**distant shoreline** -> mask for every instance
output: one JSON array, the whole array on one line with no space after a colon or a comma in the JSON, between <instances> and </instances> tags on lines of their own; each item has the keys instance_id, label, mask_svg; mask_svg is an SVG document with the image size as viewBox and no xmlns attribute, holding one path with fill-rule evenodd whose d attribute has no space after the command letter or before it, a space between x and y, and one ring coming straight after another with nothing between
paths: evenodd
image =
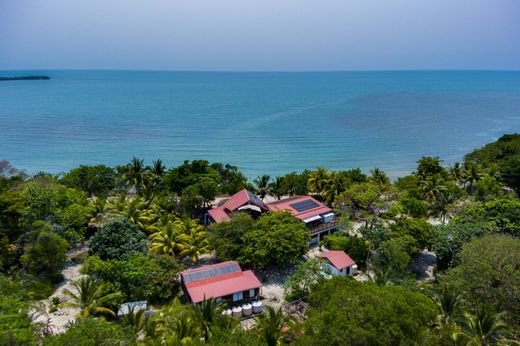
<instances>
[{"instance_id":1,"label":"distant shoreline","mask_svg":"<svg viewBox=\"0 0 520 346\"><path fill-rule=\"evenodd\" d=\"M28 80L48 80L51 78L48 76L19 76L15 77L0 77L0 81L9 81Z\"/></svg>"}]
</instances>

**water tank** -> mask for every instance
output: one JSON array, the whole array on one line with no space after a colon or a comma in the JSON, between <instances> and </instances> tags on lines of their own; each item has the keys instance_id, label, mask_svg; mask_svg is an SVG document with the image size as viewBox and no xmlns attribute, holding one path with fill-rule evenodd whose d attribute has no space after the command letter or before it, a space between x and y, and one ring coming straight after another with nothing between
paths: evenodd
<instances>
[{"instance_id":1,"label":"water tank","mask_svg":"<svg viewBox=\"0 0 520 346\"><path fill-rule=\"evenodd\" d=\"M258 314L256 313L261 313L263 310L262 302L258 301L252 303L252 307L253 313Z\"/></svg>"},{"instance_id":2,"label":"water tank","mask_svg":"<svg viewBox=\"0 0 520 346\"><path fill-rule=\"evenodd\" d=\"M237 318L241 318L242 316L242 308L238 306L237 306L232 309L232 316Z\"/></svg>"},{"instance_id":3,"label":"water tank","mask_svg":"<svg viewBox=\"0 0 520 346\"><path fill-rule=\"evenodd\" d=\"M222 315L229 317L231 317L232 313L232 310L231 309L227 309L222 311Z\"/></svg>"},{"instance_id":4,"label":"water tank","mask_svg":"<svg viewBox=\"0 0 520 346\"><path fill-rule=\"evenodd\" d=\"M242 312L243 316L247 317L252 315L252 305L250 304L244 304L242 307Z\"/></svg>"}]
</instances>

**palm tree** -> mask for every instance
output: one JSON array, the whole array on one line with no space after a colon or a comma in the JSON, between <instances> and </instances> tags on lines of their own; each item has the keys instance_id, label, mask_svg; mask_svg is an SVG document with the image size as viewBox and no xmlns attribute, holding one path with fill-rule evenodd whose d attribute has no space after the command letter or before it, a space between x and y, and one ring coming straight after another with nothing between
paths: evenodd
<instances>
[{"instance_id":1,"label":"palm tree","mask_svg":"<svg viewBox=\"0 0 520 346\"><path fill-rule=\"evenodd\" d=\"M266 306L266 311L262 314L255 317L256 323L257 323L256 328L257 331L266 342L268 346L276 346L282 335L282 330L290 324L291 320L289 316L284 315L281 307L277 310L276 310L270 306Z\"/></svg>"},{"instance_id":2,"label":"palm tree","mask_svg":"<svg viewBox=\"0 0 520 346\"><path fill-rule=\"evenodd\" d=\"M460 322L462 329L462 334L466 336L470 339L470 343L476 345L489 345L495 340L500 338L499 332L506 329L507 327L506 323L502 320L503 313L498 313L494 311L490 305L477 305L473 314L469 313L464 313L464 319Z\"/></svg>"},{"instance_id":3,"label":"palm tree","mask_svg":"<svg viewBox=\"0 0 520 346\"><path fill-rule=\"evenodd\" d=\"M166 168L163 163L162 160L158 159L158 160L152 162L152 166L151 171L154 175L156 177L160 179L161 178L162 178L166 171Z\"/></svg>"},{"instance_id":4,"label":"palm tree","mask_svg":"<svg viewBox=\"0 0 520 346\"><path fill-rule=\"evenodd\" d=\"M321 195L326 184L330 177L329 173L326 169L322 167L318 167L313 172L309 173L308 182L307 181L309 191L318 195Z\"/></svg>"},{"instance_id":5,"label":"palm tree","mask_svg":"<svg viewBox=\"0 0 520 346\"><path fill-rule=\"evenodd\" d=\"M137 194L140 194L147 178L147 169L145 165L144 166L144 161L133 157L130 163L126 166L126 170L123 176L124 180L126 181L129 187L135 188Z\"/></svg>"},{"instance_id":6,"label":"palm tree","mask_svg":"<svg viewBox=\"0 0 520 346\"><path fill-rule=\"evenodd\" d=\"M390 184L390 180L384 171L383 171L377 167L372 170L371 171L371 175L370 179L375 183L382 186Z\"/></svg>"},{"instance_id":7,"label":"palm tree","mask_svg":"<svg viewBox=\"0 0 520 346\"><path fill-rule=\"evenodd\" d=\"M348 182L345 176L339 172L332 172L324 187L322 189L322 194L327 204L332 205L336 197L345 191L347 187Z\"/></svg>"},{"instance_id":8,"label":"palm tree","mask_svg":"<svg viewBox=\"0 0 520 346\"><path fill-rule=\"evenodd\" d=\"M437 194L432 210L433 214L439 215L442 223L444 223L451 218L450 208L455 201L455 196L448 192L441 192Z\"/></svg>"},{"instance_id":9,"label":"palm tree","mask_svg":"<svg viewBox=\"0 0 520 346\"><path fill-rule=\"evenodd\" d=\"M206 230L205 230L204 226L200 225L197 221L185 216L182 219L178 219L174 222L174 226L178 229L180 233L188 236L188 240L187 245L184 250L181 254L185 256L190 256L193 263L197 262L200 255L210 252L210 246Z\"/></svg>"},{"instance_id":10,"label":"palm tree","mask_svg":"<svg viewBox=\"0 0 520 346\"><path fill-rule=\"evenodd\" d=\"M437 306L439 311L439 319L441 324L450 324L458 315L461 302L461 298L457 291L453 287L449 286L443 286L440 291L436 292L433 297L433 300Z\"/></svg>"},{"instance_id":11,"label":"palm tree","mask_svg":"<svg viewBox=\"0 0 520 346\"><path fill-rule=\"evenodd\" d=\"M370 278L372 282L379 286L383 286L387 285L390 281L392 270L391 268L383 269L374 268L373 274Z\"/></svg>"},{"instance_id":12,"label":"palm tree","mask_svg":"<svg viewBox=\"0 0 520 346\"><path fill-rule=\"evenodd\" d=\"M465 178L465 172L463 167L460 162L455 162L453 166L449 168L449 171L453 178L459 183L463 183Z\"/></svg>"},{"instance_id":13,"label":"palm tree","mask_svg":"<svg viewBox=\"0 0 520 346\"><path fill-rule=\"evenodd\" d=\"M95 280L87 277L75 282L72 285L78 293L74 293L67 289L63 290L65 294L73 299L74 301L71 305L81 308L81 317L88 317L92 313L109 315L115 318L115 313L110 309L105 307L104 305L115 299L119 298L122 296L120 292L110 293L106 293L106 288L104 284L97 280Z\"/></svg>"},{"instance_id":14,"label":"palm tree","mask_svg":"<svg viewBox=\"0 0 520 346\"><path fill-rule=\"evenodd\" d=\"M465 170L465 183L468 183L467 189L468 193L472 193L474 189L474 185L483 177L483 173L481 167L477 164L470 161L472 163L466 163Z\"/></svg>"},{"instance_id":15,"label":"palm tree","mask_svg":"<svg viewBox=\"0 0 520 346\"><path fill-rule=\"evenodd\" d=\"M152 253L159 254L166 254L176 256L182 253L188 248L190 239L188 235L184 233L176 226L175 222L166 222L168 223L159 226L159 230L149 236L149 238L151 241L150 249Z\"/></svg>"},{"instance_id":16,"label":"palm tree","mask_svg":"<svg viewBox=\"0 0 520 346\"><path fill-rule=\"evenodd\" d=\"M132 305L127 314L123 315L121 321L122 325L132 330L136 337L140 332L145 330L146 322L145 313L145 309L140 309L136 311Z\"/></svg>"},{"instance_id":17,"label":"palm tree","mask_svg":"<svg viewBox=\"0 0 520 346\"><path fill-rule=\"evenodd\" d=\"M274 195L279 201L287 192L285 186L283 177L276 177L270 184L269 189L272 195Z\"/></svg>"},{"instance_id":18,"label":"palm tree","mask_svg":"<svg viewBox=\"0 0 520 346\"><path fill-rule=\"evenodd\" d=\"M264 175L256 178L253 182L255 186L256 190L256 193L260 195L261 199L263 200L268 193L269 195L270 189L270 176L268 175Z\"/></svg>"},{"instance_id":19,"label":"palm tree","mask_svg":"<svg viewBox=\"0 0 520 346\"><path fill-rule=\"evenodd\" d=\"M431 203L435 200L439 193L445 190L446 188L442 183L442 179L437 176L430 176L419 181L419 189L421 193L423 198L427 201Z\"/></svg>"},{"instance_id":20,"label":"palm tree","mask_svg":"<svg viewBox=\"0 0 520 346\"><path fill-rule=\"evenodd\" d=\"M158 208L155 204L143 199L139 196L135 196L127 199L123 192L118 199L112 200L108 203L106 208L110 217L118 217L122 216L128 218L131 222L135 224L143 231L151 233L158 230L155 224L158 218Z\"/></svg>"},{"instance_id":21,"label":"palm tree","mask_svg":"<svg viewBox=\"0 0 520 346\"><path fill-rule=\"evenodd\" d=\"M195 320L197 321L201 330L203 334L204 340L207 342L211 334L211 328L218 323L222 317L221 313L224 308L224 302L218 302L214 299L210 298L196 305L194 311Z\"/></svg>"}]
</instances>

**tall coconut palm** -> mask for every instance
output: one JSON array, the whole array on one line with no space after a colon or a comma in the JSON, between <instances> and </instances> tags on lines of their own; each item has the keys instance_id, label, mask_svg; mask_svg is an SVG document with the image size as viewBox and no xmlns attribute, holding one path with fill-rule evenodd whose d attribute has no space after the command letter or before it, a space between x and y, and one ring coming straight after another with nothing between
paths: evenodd
<instances>
[{"instance_id":1,"label":"tall coconut palm","mask_svg":"<svg viewBox=\"0 0 520 346\"><path fill-rule=\"evenodd\" d=\"M81 317L87 317L93 313L108 315L115 317L114 311L104 306L115 299L122 297L121 292L107 293L105 285L99 281L87 277L73 283L72 284L76 291L75 293L67 289L63 292L68 296L74 300L70 305L81 308Z\"/></svg>"},{"instance_id":2,"label":"tall coconut palm","mask_svg":"<svg viewBox=\"0 0 520 346\"><path fill-rule=\"evenodd\" d=\"M308 182L307 181L309 191L315 194L321 195L330 177L330 173L326 169L322 167L318 167L317 169L309 173Z\"/></svg>"},{"instance_id":3,"label":"tall coconut palm","mask_svg":"<svg viewBox=\"0 0 520 346\"><path fill-rule=\"evenodd\" d=\"M345 176L339 172L332 172L329 178L326 182L326 185L322 189L322 194L327 204L332 205L336 197L338 196L346 190L348 186L348 182Z\"/></svg>"},{"instance_id":4,"label":"tall coconut palm","mask_svg":"<svg viewBox=\"0 0 520 346\"><path fill-rule=\"evenodd\" d=\"M498 339L501 339L499 333L507 328L507 324L502 319L504 313L498 313L494 311L490 305L477 305L475 309L474 313L464 313L464 319L460 322L462 329L462 333L467 336L470 340L469 344L481 346L485 345L489 345Z\"/></svg>"},{"instance_id":5,"label":"tall coconut palm","mask_svg":"<svg viewBox=\"0 0 520 346\"><path fill-rule=\"evenodd\" d=\"M451 175L455 180L458 183L464 183L465 176L465 172L463 167L460 162L455 162L453 166L449 168L449 171Z\"/></svg>"},{"instance_id":6,"label":"tall coconut palm","mask_svg":"<svg viewBox=\"0 0 520 346\"><path fill-rule=\"evenodd\" d=\"M440 219L443 224L451 218L450 207L454 204L455 200L455 196L453 194L446 192L439 192L435 198L435 201L432 208L432 213L435 215L439 215Z\"/></svg>"},{"instance_id":7,"label":"tall coconut palm","mask_svg":"<svg viewBox=\"0 0 520 346\"><path fill-rule=\"evenodd\" d=\"M421 193L423 198L428 202L433 203L439 194L447 188L442 184L442 179L437 176L431 176L420 180L419 183L419 189Z\"/></svg>"},{"instance_id":8,"label":"tall coconut palm","mask_svg":"<svg viewBox=\"0 0 520 346\"><path fill-rule=\"evenodd\" d=\"M174 222L174 226L179 230L179 232L188 236L187 244L185 248L181 253L181 255L190 257L193 263L196 263L198 260L200 255L210 252L210 246L206 230L205 230L204 226L200 225L197 220L193 220L186 216L182 217L184 218L178 219Z\"/></svg>"},{"instance_id":9,"label":"tall coconut palm","mask_svg":"<svg viewBox=\"0 0 520 346\"><path fill-rule=\"evenodd\" d=\"M467 163L465 169L465 183L467 183L467 189L468 193L472 193L474 190L475 184L483 177L483 173L482 169L478 164L471 162L472 163Z\"/></svg>"},{"instance_id":10,"label":"tall coconut palm","mask_svg":"<svg viewBox=\"0 0 520 346\"><path fill-rule=\"evenodd\" d=\"M140 194L147 178L147 169L145 165L144 166L144 161L133 157L130 163L126 166L126 170L123 176L124 179L127 183L130 188L134 188L137 194Z\"/></svg>"},{"instance_id":11,"label":"tall coconut palm","mask_svg":"<svg viewBox=\"0 0 520 346\"><path fill-rule=\"evenodd\" d=\"M256 193L260 195L261 199L264 199L267 194L269 194L270 190L270 176L268 175L263 175L258 177L253 181L256 191Z\"/></svg>"},{"instance_id":12,"label":"tall coconut palm","mask_svg":"<svg viewBox=\"0 0 520 346\"><path fill-rule=\"evenodd\" d=\"M182 254L189 246L190 237L186 234L173 222L167 222L167 223L159 226L159 230L151 234L149 238L151 242L150 249L152 253L159 254L167 254L173 256L183 255Z\"/></svg>"},{"instance_id":13,"label":"tall coconut palm","mask_svg":"<svg viewBox=\"0 0 520 346\"><path fill-rule=\"evenodd\" d=\"M266 311L262 314L255 317L256 323L256 329L260 336L264 339L268 346L276 346L278 342L283 334L283 329L287 327L291 322L290 317L284 314L281 307L277 310L276 310L270 306L266 306Z\"/></svg>"},{"instance_id":14,"label":"tall coconut palm","mask_svg":"<svg viewBox=\"0 0 520 346\"><path fill-rule=\"evenodd\" d=\"M223 317L221 314L224 308L224 302L218 302L212 298L211 299L205 300L201 303L196 305L194 311L195 320L196 320L203 335L205 341L207 342L211 334L212 327L219 323Z\"/></svg>"},{"instance_id":15,"label":"tall coconut palm","mask_svg":"<svg viewBox=\"0 0 520 346\"><path fill-rule=\"evenodd\" d=\"M283 177L276 177L270 184L269 189L272 195L274 195L279 201L287 192L285 186Z\"/></svg>"}]
</instances>

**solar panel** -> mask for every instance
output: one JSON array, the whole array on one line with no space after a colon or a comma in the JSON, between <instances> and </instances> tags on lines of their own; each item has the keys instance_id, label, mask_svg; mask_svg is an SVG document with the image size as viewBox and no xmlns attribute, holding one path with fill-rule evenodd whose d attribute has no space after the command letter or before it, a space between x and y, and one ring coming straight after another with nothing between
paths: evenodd
<instances>
[{"instance_id":1,"label":"solar panel","mask_svg":"<svg viewBox=\"0 0 520 346\"><path fill-rule=\"evenodd\" d=\"M308 200L307 200L295 203L288 205L299 212L301 212L321 206L319 204L314 201L310 199Z\"/></svg>"},{"instance_id":2,"label":"solar panel","mask_svg":"<svg viewBox=\"0 0 520 346\"><path fill-rule=\"evenodd\" d=\"M249 195L250 200L254 201L255 203L262 206L263 204L263 203L257 196L253 194L249 191L247 191L248 197Z\"/></svg>"},{"instance_id":3,"label":"solar panel","mask_svg":"<svg viewBox=\"0 0 520 346\"><path fill-rule=\"evenodd\" d=\"M201 280L218 276L224 275L229 273L236 272L240 271L240 267L236 264L231 264L221 267L211 268L191 273L183 274L183 279L185 283L187 283Z\"/></svg>"}]
</instances>

